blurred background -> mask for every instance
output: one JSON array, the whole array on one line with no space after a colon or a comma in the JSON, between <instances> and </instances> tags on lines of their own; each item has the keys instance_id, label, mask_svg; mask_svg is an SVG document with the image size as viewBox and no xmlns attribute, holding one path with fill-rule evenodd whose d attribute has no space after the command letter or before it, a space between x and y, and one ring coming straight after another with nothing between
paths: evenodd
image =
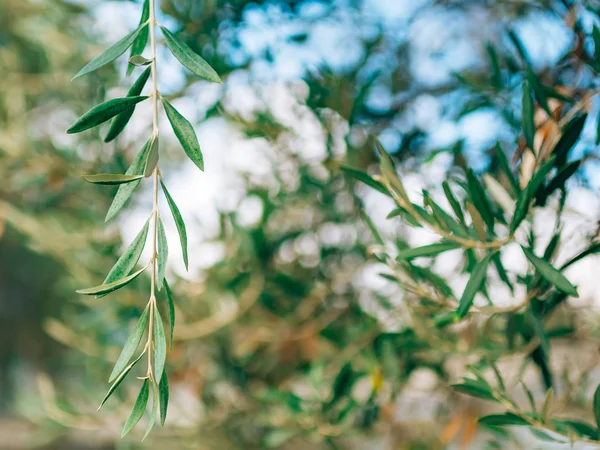
<instances>
[{"instance_id":1,"label":"blurred background","mask_svg":"<svg viewBox=\"0 0 600 450\"><path fill-rule=\"evenodd\" d=\"M177 320L174 345L167 358L172 396L165 430L155 429L143 444L135 433L121 442L119 432L137 393L135 379L126 381L100 412L95 411L108 386L107 377L131 326L148 300L149 279L143 278L104 299L82 298L74 289L97 285L144 223L152 206L146 182L115 221L103 223L115 189L83 183L82 173L123 173L150 133L151 110L139 106L127 131L113 143L103 144L104 127L74 136L64 134L77 117L102 100L125 95L133 79L125 77L126 58L71 83L71 76L100 52L137 26L142 4L131 1L0 0L0 449L260 448L335 449L541 448L531 436L506 437L478 429L476 418L487 406L454 394L447 386L485 345L468 328L442 342L424 324L409 319L403 306L408 293L379 275L386 267L369 258L374 239L360 212L365 212L390 241L399 236L416 246L432 241L433 235L407 228L403 220L385 220L393 205L389 199L345 176L339 168L343 163L371 172L378 161L372 144L375 135L395 159L408 189L418 194L423 187L439 193L441 183L467 164L479 172L498 173L499 162L491 150L498 141L512 159L520 133L520 86L527 63L542 81L572 99L598 89L597 74L587 64L593 54L592 26L599 23L600 2L563 0L159 0L158 20L178 34L213 66L225 82L219 86L196 80L162 47L158 54L159 88L195 126L205 156L204 174L186 159L165 119L161 117L161 172L188 225L190 268L184 271L174 222L165 219L171 252L167 276L176 296ZM568 274L582 296L569 308L577 330L556 343L553 361L562 386L579 388L569 409L589 420L589 378L597 377L598 267L595 257L572 266ZM595 152L597 103L587 98L590 117L575 153L588 159L569 185L566 249L579 247L597 231L600 180ZM437 269L459 293L469 277L456 271L458 255L452 252L435 262ZM536 367L506 363L506 373L522 370L534 393L543 397L545 388ZM490 287L490 297L500 305L510 305L515 297L498 282ZM544 236L553 210L541 208L535 222ZM525 261L507 251L507 268L514 273L524 270Z\"/></svg>"}]
</instances>

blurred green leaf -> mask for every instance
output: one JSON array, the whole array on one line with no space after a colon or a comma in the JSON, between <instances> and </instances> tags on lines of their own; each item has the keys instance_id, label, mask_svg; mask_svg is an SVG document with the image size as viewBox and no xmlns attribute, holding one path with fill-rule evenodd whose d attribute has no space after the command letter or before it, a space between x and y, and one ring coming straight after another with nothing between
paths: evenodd
<instances>
[{"instance_id":1,"label":"blurred green leaf","mask_svg":"<svg viewBox=\"0 0 600 450\"><path fill-rule=\"evenodd\" d=\"M410 248L402 250L398 253L397 260L410 260L419 257L431 257L447 251L456 249L461 247L460 244L453 242L441 242L439 243L433 244L420 247Z\"/></svg>"},{"instance_id":2,"label":"blurred green leaf","mask_svg":"<svg viewBox=\"0 0 600 450\"><path fill-rule=\"evenodd\" d=\"M391 195L385 186L381 183L373 178L365 172L351 167L342 165L340 168L345 173L355 178L359 181L375 189L379 192L391 197Z\"/></svg>"},{"instance_id":3,"label":"blurred green leaf","mask_svg":"<svg viewBox=\"0 0 600 450\"><path fill-rule=\"evenodd\" d=\"M534 138L536 130L534 121L535 109L529 81L525 80L522 86L522 128L528 148L535 152L534 142Z\"/></svg>"},{"instance_id":4,"label":"blurred green leaf","mask_svg":"<svg viewBox=\"0 0 600 450\"><path fill-rule=\"evenodd\" d=\"M579 297L576 288L561 273L548 262L538 257L529 249L521 245L521 247L525 255L535 268L542 278L554 286L560 291L572 296Z\"/></svg>"},{"instance_id":5,"label":"blurred green leaf","mask_svg":"<svg viewBox=\"0 0 600 450\"><path fill-rule=\"evenodd\" d=\"M485 281L488 266L492 256L493 255L489 254L476 264L476 265L473 269L462 296L459 303L459 306L456 312L456 317L460 319L466 315L471 307L476 294L483 286Z\"/></svg>"}]
</instances>

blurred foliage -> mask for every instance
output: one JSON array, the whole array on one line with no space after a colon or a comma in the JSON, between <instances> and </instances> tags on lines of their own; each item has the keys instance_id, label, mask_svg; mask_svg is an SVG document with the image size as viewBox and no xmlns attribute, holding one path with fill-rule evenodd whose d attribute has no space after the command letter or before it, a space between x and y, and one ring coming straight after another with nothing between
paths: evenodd
<instances>
[{"instance_id":1,"label":"blurred foliage","mask_svg":"<svg viewBox=\"0 0 600 450\"><path fill-rule=\"evenodd\" d=\"M591 124L599 58L596 51L599 3L566 1L426 1L395 29L369 14L360 1L160 1L162 13L177 25L174 29L226 79L243 79L258 94L277 80L278 65L289 63L290 45L299 56L320 46L312 33L320 24L340 25L359 42L357 49L339 46L348 55L343 64L309 63L302 79L289 84L301 92L298 109L317 123L326 149L322 157L308 159L294 147L305 138L265 101L249 115L239 112L227 84L206 117L224 117L231 128L273 149L268 182L249 173L244 177L245 197L260 203L260 218L248 226L236 211L221 210L219 234L211 238L224 249L222 258L192 281L179 280L174 287L178 316L176 340L168 358L172 399L166 428L139 444L133 439L118 441L120 425L134 399L136 386L125 384L104 413L94 412L105 391L105 380L130 327L144 305L147 280L100 301L82 299L72 291L106 274L120 247L118 226L103 232L103 218L111 198L72 174L122 171L139 146L122 139L106 153L98 133L76 142L62 138L68 124L93 101L102 101L119 80L112 66L76 85L69 77L102 47L88 31L94 16L84 7L61 1L2 0L0 11L0 169L4 182L0 186L0 400L6 419L0 427L0 437L14 428L13 417L26 418L25 433L14 440L14 448L125 448L173 446L180 448L444 448L454 441L464 448L519 448L519 438L500 426L530 424L541 439L556 434L590 440L597 439L592 410L593 370L597 364L596 323L530 267L524 275L493 256L488 274L489 291L481 283L475 305L454 324L459 296L450 286L453 277L467 277L484 255L467 245L452 276L438 273L437 259L421 264L395 258L413 244L410 232L424 226L472 242L495 242L511 235L512 206L553 153L557 158L531 198L534 204L516 238L559 269L580 253L596 253L594 224L582 228L583 244L562 233L569 189L585 185L594 161L595 142L583 131L573 119ZM428 138L432 132L415 119L420 99L436 98L444 121L456 123L480 110L503 118L497 145L479 146L460 141L439 148ZM460 30L466 28L476 51L474 64L434 81L421 79L415 65L424 52L404 30L437 17L455 24L429 60L442 73L448 47L461 42ZM441 154L449 157L444 173L461 205L454 206L437 179L426 179L426 194L404 183L414 209L387 201L393 226L362 214L373 198L413 173L427 174L427 166ZM567 27L569 46L551 63L529 54L515 27L523 19L537 25L549 17ZM258 53L245 47L243 35L253 28L252 13L275 35ZM522 125L522 81L531 87L534 151L529 150ZM554 232L542 243L531 223L542 206L551 211ZM379 136L398 169L380 174L373 136ZM381 272L389 284L383 289L368 284L365 271ZM184 97L197 87L191 77L172 97ZM577 363L558 364L559 351L570 353ZM381 192L377 194L354 180L358 177ZM318 13L306 12L312 3L319 3Z\"/></svg>"}]
</instances>

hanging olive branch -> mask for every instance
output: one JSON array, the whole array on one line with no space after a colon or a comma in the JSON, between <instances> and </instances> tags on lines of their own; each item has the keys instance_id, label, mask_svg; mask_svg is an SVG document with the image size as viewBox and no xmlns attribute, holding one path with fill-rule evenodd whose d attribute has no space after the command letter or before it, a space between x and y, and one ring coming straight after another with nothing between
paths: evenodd
<instances>
[{"instance_id":1,"label":"hanging olive branch","mask_svg":"<svg viewBox=\"0 0 600 450\"><path fill-rule=\"evenodd\" d=\"M126 97L111 99L94 107L82 116L66 132L70 134L87 130L113 119L104 141L109 143L123 131L134 113L137 104L152 98L152 133L141 150L135 157L125 174L97 174L83 176L84 180L95 184L120 186L106 216L106 221L114 218L127 202L144 178L153 178L153 209L143 228L109 272L102 285L76 291L81 294L102 297L130 283L150 267L151 271L151 288L148 302L126 342L109 378L112 384L100 406L104 404L137 363L146 355L147 368L143 383L132 411L123 428L122 436L128 434L145 414L151 391L152 395L152 410L144 438L148 435L158 415L162 427L166 417L169 395L168 382L165 367L167 340L162 319L157 306L156 293L163 287L168 306L170 323L169 337L172 344L175 317L172 293L165 277L168 252L167 239L158 206L159 184L165 196L178 231L186 270L188 266L187 236L185 224L177 206L169 193L159 170L159 99L175 134L187 155L200 170L204 170L203 158L195 131L189 121L161 96L158 87L156 26L160 27L167 47L181 64L198 76L209 81L220 83L220 78L211 66L173 33L159 24L156 18L156 0L145 0L139 26L80 70L74 78L87 74L115 60L131 48L127 75L131 74L136 67L148 66L133 84ZM151 224L152 253L149 262L141 269L134 271L144 250ZM150 76L153 83L149 95L141 95ZM135 356L145 332L148 338L141 352ZM150 59L142 56L150 39Z\"/></svg>"}]
</instances>

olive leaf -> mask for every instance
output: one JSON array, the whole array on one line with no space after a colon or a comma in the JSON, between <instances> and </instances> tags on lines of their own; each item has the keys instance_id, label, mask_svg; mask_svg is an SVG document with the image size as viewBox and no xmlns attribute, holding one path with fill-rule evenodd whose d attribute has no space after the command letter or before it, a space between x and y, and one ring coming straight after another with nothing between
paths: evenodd
<instances>
[{"instance_id":1,"label":"olive leaf","mask_svg":"<svg viewBox=\"0 0 600 450\"><path fill-rule=\"evenodd\" d=\"M141 181L141 179L127 184L120 185L107 213L105 221L108 221L115 217L116 215L129 199ZM143 173L148 153L150 149L151 139L149 139L141 150L134 159L126 172L126 175L143 175Z\"/></svg>"},{"instance_id":2,"label":"olive leaf","mask_svg":"<svg viewBox=\"0 0 600 450\"><path fill-rule=\"evenodd\" d=\"M147 158L144 170L144 177L147 178L151 176L155 169L158 163L159 157L159 143L158 134L154 134L151 139L150 149Z\"/></svg>"},{"instance_id":3,"label":"olive leaf","mask_svg":"<svg viewBox=\"0 0 600 450\"><path fill-rule=\"evenodd\" d=\"M159 404L159 396L158 385L153 379L151 383L152 389L152 402L153 404L150 419L149 419L145 433L142 439L143 442L149 434L155 424L156 418L158 412Z\"/></svg>"},{"instance_id":4,"label":"olive leaf","mask_svg":"<svg viewBox=\"0 0 600 450\"><path fill-rule=\"evenodd\" d=\"M182 249L183 259L187 271L188 265L188 259L187 236L186 227L182 217L178 208L173 199L169 193L161 178L161 186L174 219L178 232Z\"/></svg>"},{"instance_id":5,"label":"olive leaf","mask_svg":"<svg viewBox=\"0 0 600 450\"><path fill-rule=\"evenodd\" d=\"M148 379L145 379L137 398L131 413L126 422L122 431L121 437L123 437L129 433L142 418L146 410L149 394L149 383Z\"/></svg>"},{"instance_id":6,"label":"olive leaf","mask_svg":"<svg viewBox=\"0 0 600 450\"><path fill-rule=\"evenodd\" d=\"M460 244L453 242L443 242L424 246L420 247L403 249L398 254L396 260L410 260L419 257L431 257L447 251L456 249L461 247Z\"/></svg>"},{"instance_id":7,"label":"olive leaf","mask_svg":"<svg viewBox=\"0 0 600 450\"><path fill-rule=\"evenodd\" d=\"M167 46L178 61L193 73L202 78L212 82L221 83L221 80L213 68L201 57L196 53L185 43L167 29L163 27L161 27Z\"/></svg>"},{"instance_id":8,"label":"olive leaf","mask_svg":"<svg viewBox=\"0 0 600 450\"><path fill-rule=\"evenodd\" d=\"M391 196L391 195L385 186L380 182L374 179L367 173L358 169L343 165L340 168L343 172L353 177L359 181L373 188L387 196Z\"/></svg>"},{"instance_id":9,"label":"olive leaf","mask_svg":"<svg viewBox=\"0 0 600 450\"><path fill-rule=\"evenodd\" d=\"M125 368L120 374L111 386L109 390L103 399L98 409L99 411L101 408L110 397L116 389L126 377L131 370L135 365L142 357L146 353L142 352L135 360L125 367Z\"/></svg>"},{"instance_id":10,"label":"olive leaf","mask_svg":"<svg viewBox=\"0 0 600 450\"><path fill-rule=\"evenodd\" d=\"M486 277L488 265L493 254L489 254L475 265L459 302L459 306L456 312L456 317L459 319L464 317L468 312L471 307L476 294L480 290L484 283Z\"/></svg>"},{"instance_id":11,"label":"olive leaf","mask_svg":"<svg viewBox=\"0 0 600 450\"><path fill-rule=\"evenodd\" d=\"M163 99L162 101L166 114L175 134L189 158L200 170L204 170L203 156L200 147L196 134L190 122L182 115L167 101Z\"/></svg>"},{"instance_id":12,"label":"olive leaf","mask_svg":"<svg viewBox=\"0 0 600 450\"><path fill-rule=\"evenodd\" d=\"M138 180L144 177L137 175L111 174L95 174L91 175L85 175L81 177L86 181L94 184L109 185L118 185L128 183Z\"/></svg>"},{"instance_id":13,"label":"olive leaf","mask_svg":"<svg viewBox=\"0 0 600 450\"><path fill-rule=\"evenodd\" d=\"M160 420L161 426L165 426L164 425L166 418L168 406L169 396L169 387L168 383L167 374L164 370L160 380L159 387L160 411Z\"/></svg>"},{"instance_id":14,"label":"olive leaf","mask_svg":"<svg viewBox=\"0 0 600 450\"><path fill-rule=\"evenodd\" d=\"M140 258L146 243L149 227L149 219L136 237L111 269L103 283L103 285L110 284L129 275L132 270L134 269ZM101 297L105 295L100 295L97 297Z\"/></svg>"},{"instance_id":15,"label":"olive leaf","mask_svg":"<svg viewBox=\"0 0 600 450\"><path fill-rule=\"evenodd\" d=\"M74 79L91 72L113 61L123 54L133 43L142 30L144 26L140 24L140 26L120 40L81 69L73 78Z\"/></svg>"},{"instance_id":16,"label":"olive leaf","mask_svg":"<svg viewBox=\"0 0 600 450\"><path fill-rule=\"evenodd\" d=\"M134 273L122 279L120 279L112 283L100 285L95 287L78 290L76 292L83 295L92 295L107 294L119 289L124 286L130 283L142 273L143 273L148 266L147 266Z\"/></svg>"},{"instance_id":17,"label":"olive leaf","mask_svg":"<svg viewBox=\"0 0 600 450\"><path fill-rule=\"evenodd\" d=\"M576 289L560 271L555 268L548 262L543 259L538 257L529 249L523 246L521 246L524 253L527 258L532 264L542 278L554 286L560 291L571 296L578 297L578 293Z\"/></svg>"},{"instance_id":18,"label":"olive leaf","mask_svg":"<svg viewBox=\"0 0 600 450\"><path fill-rule=\"evenodd\" d=\"M138 103L148 98L148 96L136 96L132 97L127 97L111 99L96 106L91 109L78 119L67 131L68 134L72 134L81 132L87 130L107 121L113 117L126 110L133 107Z\"/></svg>"},{"instance_id":19,"label":"olive leaf","mask_svg":"<svg viewBox=\"0 0 600 450\"><path fill-rule=\"evenodd\" d=\"M133 43L131 48L130 59L135 56L141 55L147 44L149 32L149 27L147 23L149 20L150 11L150 7L149 0L145 0L143 5L142 12L139 23L139 25L143 27L138 35L135 39ZM127 69L127 75L129 76L133 71L135 66L130 63Z\"/></svg>"},{"instance_id":20,"label":"olive leaf","mask_svg":"<svg viewBox=\"0 0 600 450\"><path fill-rule=\"evenodd\" d=\"M158 237L157 235L158 245L158 268L157 285L159 290L161 289L165 276L165 272L167 263L168 255L168 245L163 223L159 216L157 218L157 229Z\"/></svg>"},{"instance_id":21,"label":"olive leaf","mask_svg":"<svg viewBox=\"0 0 600 450\"><path fill-rule=\"evenodd\" d=\"M135 110L135 106L118 114L112 121L110 127L104 140L107 143L115 139L124 129L129 122ZM140 95L147 82L151 73L151 69L149 66L138 78L131 87L127 94L127 97L135 97Z\"/></svg>"},{"instance_id":22,"label":"olive leaf","mask_svg":"<svg viewBox=\"0 0 600 450\"><path fill-rule=\"evenodd\" d=\"M535 128L534 117L535 111L532 94L529 82L525 80L522 87L522 126L526 142L529 149L534 150L534 144Z\"/></svg>"},{"instance_id":23,"label":"olive leaf","mask_svg":"<svg viewBox=\"0 0 600 450\"><path fill-rule=\"evenodd\" d=\"M130 57L129 62L129 63L135 66L147 66L151 64L153 60L149 59L148 59L141 55L137 55Z\"/></svg>"},{"instance_id":24,"label":"olive leaf","mask_svg":"<svg viewBox=\"0 0 600 450\"><path fill-rule=\"evenodd\" d=\"M175 310L173 298L171 289L165 277L164 284L168 305L170 324L170 346L172 347L173 340L173 336L175 321Z\"/></svg>"},{"instance_id":25,"label":"olive leaf","mask_svg":"<svg viewBox=\"0 0 600 450\"><path fill-rule=\"evenodd\" d=\"M160 382L163 372L165 364L167 350L166 339L162 319L155 302L153 305L154 311L153 337L154 341L154 376L157 383Z\"/></svg>"},{"instance_id":26,"label":"olive leaf","mask_svg":"<svg viewBox=\"0 0 600 450\"><path fill-rule=\"evenodd\" d=\"M149 319L149 306L146 306L135 326L128 338L124 346L109 378L109 382L112 382L117 376L121 374L133 356L138 347Z\"/></svg>"}]
</instances>

